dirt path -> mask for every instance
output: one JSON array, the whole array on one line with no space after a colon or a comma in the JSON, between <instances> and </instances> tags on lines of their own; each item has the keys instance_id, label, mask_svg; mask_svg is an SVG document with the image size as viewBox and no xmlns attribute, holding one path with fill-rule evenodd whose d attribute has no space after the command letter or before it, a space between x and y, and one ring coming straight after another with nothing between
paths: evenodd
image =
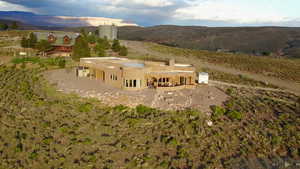
<instances>
[{"instance_id":1,"label":"dirt path","mask_svg":"<svg viewBox=\"0 0 300 169\"><path fill-rule=\"evenodd\" d=\"M142 42L134 41L122 41L122 43L128 47L130 52L134 52L137 55L147 55L154 56L158 58L176 58L177 61L182 62L191 63L195 65L197 67L201 67L210 69L236 75L243 75L254 80L266 82L274 85L288 90L299 95L300 93L300 84L295 82L284 80L282 80L275 78L259 74L252 73L231 68L220 65L217 65L201 61L198 59L192 60L190 59L192 58L175 56L154 51L149 48L149 46Z\"/></svg>"},{"instance_id":2,"label":"dirt path","mask_svg":"<svg viewBox=\"0 0 300 169\"><path fill-rule=\"evenodd\" d=\"M263 90L267 91L280 92L291 92L283 89L280 89L269 88L259 87L255 87L244 85L235 84L229 83L218 81L216 81L210 80L209 83L210 86L221 86L219 85L225 86L229 86L239 88L244 88L256 90Z\"/></svg>"}]
</instances>

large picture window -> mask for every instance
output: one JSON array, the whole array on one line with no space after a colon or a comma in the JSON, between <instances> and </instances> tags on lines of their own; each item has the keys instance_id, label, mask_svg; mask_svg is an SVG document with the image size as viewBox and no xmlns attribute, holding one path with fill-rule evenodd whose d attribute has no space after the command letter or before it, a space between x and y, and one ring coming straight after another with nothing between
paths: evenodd
<instances>
[{"instance_id":1,"label":"large picture window","mask_svg":"<svg viewBox=\"0 0 300 169\"><path fill-rule=\"evenodd\" d=\"M133 88L140 87L141 81L142 80L138 80L134 79L135 80L124 80L124 83L125 87L129 87Z\"/></svg>"},{"instance_id":2,"label":"large picture window","mask_svg":"<svg viewBox=\"0 0 300 169\"><path fill-rule=\"evenodd\" d=\"M118 79L117 76L118 75L112 74L110 76L111 81L112 80L117 80Z\"/></svg>"}]
</instances>

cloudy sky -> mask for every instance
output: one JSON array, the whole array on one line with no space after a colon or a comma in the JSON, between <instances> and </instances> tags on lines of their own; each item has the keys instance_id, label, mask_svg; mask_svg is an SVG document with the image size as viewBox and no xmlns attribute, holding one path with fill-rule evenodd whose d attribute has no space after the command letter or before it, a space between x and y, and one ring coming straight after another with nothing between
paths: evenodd
<instances>
[{"instance_id":1,"label":"cloudy sky","mask_svg":"<svg viewBox=\"0 0 300 169\"><path fill-rule=\"evenodd\" d=\"M85 16L106 17L119 18L135 22L141 25L146 26L165 24L190 25L215 26L300 26L300 0L0 0L0 11L31 11L39 14L52 15L75 16Z\"/></svg>"}]
</instances>

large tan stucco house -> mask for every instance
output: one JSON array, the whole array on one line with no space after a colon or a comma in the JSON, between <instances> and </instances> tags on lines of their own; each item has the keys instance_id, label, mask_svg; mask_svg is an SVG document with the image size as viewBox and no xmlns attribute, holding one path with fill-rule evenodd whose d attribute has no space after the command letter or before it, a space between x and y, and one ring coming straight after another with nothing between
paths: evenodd
<instances>
[{"instance_id":1,"label":"large tan stucco house","mask_svg":"<svg viewBox=\"0 0 300 169\"><path fill-rule=\"evenodd\" d=\"M188 88L194 88L195 86L196 74L195 69L192 65L186 64L179 64L175 63L175 60L170 60L169 63L148 61L132 60L124 58L110 57L97 57L95 58L81 58L79 65L76 71L77 77L87 77L98 80L106 84L119 88L127 90L139 90L148 88L152 88L164 90L174 90Z\"/></svg>"}]
</instances>

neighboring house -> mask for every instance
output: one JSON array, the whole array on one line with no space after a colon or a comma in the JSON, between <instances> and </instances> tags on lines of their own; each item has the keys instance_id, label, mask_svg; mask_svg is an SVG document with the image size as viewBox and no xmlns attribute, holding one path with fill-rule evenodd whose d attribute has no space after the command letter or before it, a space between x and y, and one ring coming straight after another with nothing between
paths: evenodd
<instances>
[{"instance_id":1,"label":"neighboring house","mask_svg":"<svg viewBox=\"0 0 300 169\"><path fill-rule=\"evenodd\" d=\"M76 40L80 35L78 33L62 32L37 32L33 33L37 36L37 38L38 41L42 40L46 40L50 42L53 47L53 49L47 52L46 55L49 56L55 56L70 57L72 53L72 50Z\"/></svg>"},{"instance_id":2,"label":"neighboring house","mask_svg":"<svg viewBox=\"0 0 300 169\"><path fill-rule=\"evenodd\" d=\"M169 63L161 62L142 61L134 60L130 60L125 58L109 57L98 57L96 58L81 58L80 63L77 69L76 73L78 77L87 77L98 80L109 85L119 88L127 90L139 90L148 88L152 88L164 90L174 90L188 88L195 88L196 74L195 69L192 65L186 64L176 64L174 60L170 60Z\"/></svg>"}]
</instances>

